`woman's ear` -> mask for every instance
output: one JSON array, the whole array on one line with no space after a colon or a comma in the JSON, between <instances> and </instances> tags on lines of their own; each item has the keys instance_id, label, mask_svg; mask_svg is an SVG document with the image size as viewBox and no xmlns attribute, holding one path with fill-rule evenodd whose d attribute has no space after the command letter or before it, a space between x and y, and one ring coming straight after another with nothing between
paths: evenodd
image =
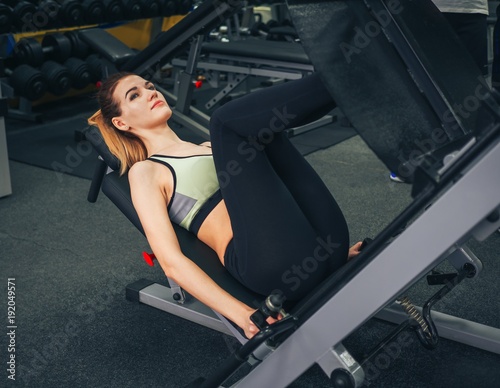
<instances>
[{"instance_id":1,"label":"woman's ear","mask_svg":"<svg viewBox=\"0 0 500 388\"><path fill-rule=\"evenodd\" d=\"M111 121L116 128L123 131L126 131L130 129L130 127L123 122L120 117L113 117Z\"/></svg>"}]
</instances>

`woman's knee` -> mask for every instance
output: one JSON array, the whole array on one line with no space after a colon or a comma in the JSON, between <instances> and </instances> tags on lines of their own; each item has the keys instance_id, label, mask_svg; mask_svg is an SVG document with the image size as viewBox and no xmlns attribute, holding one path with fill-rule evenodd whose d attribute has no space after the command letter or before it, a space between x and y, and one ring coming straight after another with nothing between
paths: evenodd
<instances>
[{"instance_id":1,"label":"woman's knee","mask_svg":"<svg viewBox=\"0 0 500 388\"><path fill-rule=\"evenodd\" d=\"M216 109L211 116L209 126L210 134L213 135L213 134L221 131L232 130L228 122L228 118L231 112L230 102Z\"/></svg>"},{"instance_id":2,"label":"woman's knee","mask_svg":"<svg viewBox=\"0 0 500 388\"><path fill-rule=\"evenodd\" d=\"M209 127L211 137L212 139L217 132L219 130L220 130L223 125L223 123L221 115L219 111L219 109L217 109L211 116L210 118Z\"/></svg>"}]
</instances>

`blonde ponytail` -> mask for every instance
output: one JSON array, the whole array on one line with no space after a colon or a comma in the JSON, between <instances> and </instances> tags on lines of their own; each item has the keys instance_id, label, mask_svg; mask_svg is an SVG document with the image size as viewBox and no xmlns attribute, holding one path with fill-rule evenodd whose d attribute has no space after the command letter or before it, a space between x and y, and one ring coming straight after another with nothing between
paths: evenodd
<instances>
[{"instance_id":1,"label":"blonde ponytail","mask_svg":"<svg viewBox=\"0 0 500 388\"><path fill-rule=\"evenodd\" d=\"M108 148L113 155L117 157L120 162L120 175L123 175L134 163L147 159L147 151L142 141L138 138L125 132L119 130L113 126L105 123L101 110L98 110L95 114L88 119L88 124L95 126L98 128Z\"/></svg>"}]
</instances>

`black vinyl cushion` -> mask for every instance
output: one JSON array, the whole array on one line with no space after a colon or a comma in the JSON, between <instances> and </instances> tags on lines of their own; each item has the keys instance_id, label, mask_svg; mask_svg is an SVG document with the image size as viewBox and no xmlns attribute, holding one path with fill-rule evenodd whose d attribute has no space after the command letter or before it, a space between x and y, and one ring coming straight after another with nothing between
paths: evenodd
<instances>
[{"instance_id":1,"label":"black vinyl cushion","mask_svg":"<svg viewBox=\"0 0 500 388\"><path fill-rule=\"evenodd\" d=\"M271 34L277 36L288 36L295 39L298 39L298 35L294 27L290 26L280 26L278 27L274 27L269 30L269 34Z\"/></svg>"},{"instance_id":2,"label":"black vinyl cushion","mask_svg":"<svg viewBox=\"0 0 500 388\"><path fill-rule=\"evenodd\" d=\"M301 45L293 42L273 41L258 39L247 39L230 42L211 42L203 44L202 48L202 52L207 53L212 53L229 55L234 57L263 58L271 60L295 63L307 64L311 64L308 56Z\"/></svg>"},{"instance_id":3,"label":"black vinyl cushion","mask_svg":"<svg viewBox=\"0 0 500 388\"><path fill-rule=\"evenodd\" d=\"M112 63L118 66L132 59L137 54L131 48L105 30L100 28L92 28L88 29L79 30L78 34L81 40L88 44L95 52L98 52Z\"/></svg>"},{"instance_id":4,"label":"black vinyl cushion","mask_svg":"<svg viewBox=\"0 0 500 388\"><path fill-rule=\"evenodd\" d=\"M120 167L120 163L117 157L112 154L109 149L105 143L103 138L98 128L94 126L89 126L83 131L86 139L90 142L99 155L109 167L113 170L118 171Z\"/></svg>"}]
</instances>

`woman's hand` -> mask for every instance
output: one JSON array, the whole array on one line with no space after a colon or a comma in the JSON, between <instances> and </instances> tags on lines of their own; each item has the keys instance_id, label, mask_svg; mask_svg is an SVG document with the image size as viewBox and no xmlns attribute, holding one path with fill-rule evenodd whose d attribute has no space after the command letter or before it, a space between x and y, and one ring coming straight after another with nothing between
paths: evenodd
<instances>
[{"instance_id":1,"label":"woman's hand","mask_svg":"<svg viewBox=\"0 0 500 388\"><path fill-rule=\"evenodd\" d=\"M239 326L244 330L245 334L245 336L249 339L255 335L261 330L251 321L250 316L257 310L253 309L249 309L246 313L243 322L243 326ZM281 314L279 314L277 319L270 317L269 316L266 320L268 324L271 324L276 322L282 318Z\"/></svg>"},{"instance_id":2,"label":"woman's hand","mask_svg":"<svg viewBox=\"0 0 500 388\"><path fill-rule=\"evenodd\" d=\"M348 260L350 260L356 256L362 251L360 251L362 243L361 241L359 242L358 242L349 249L348 258Z\"/></svg>"},{"instance_id":3,"label":"woman's hand","mask_svg":"<svg viewBox=\"0 0 500 388\"><path fill-rule=\"evenodd\" d=\"M244 329L245 336L249 339L251 339L254 335L258 333L259 331L258 327L249 319L248 320L246 327L242 328Z\"/></svg>"}]
</instances>

